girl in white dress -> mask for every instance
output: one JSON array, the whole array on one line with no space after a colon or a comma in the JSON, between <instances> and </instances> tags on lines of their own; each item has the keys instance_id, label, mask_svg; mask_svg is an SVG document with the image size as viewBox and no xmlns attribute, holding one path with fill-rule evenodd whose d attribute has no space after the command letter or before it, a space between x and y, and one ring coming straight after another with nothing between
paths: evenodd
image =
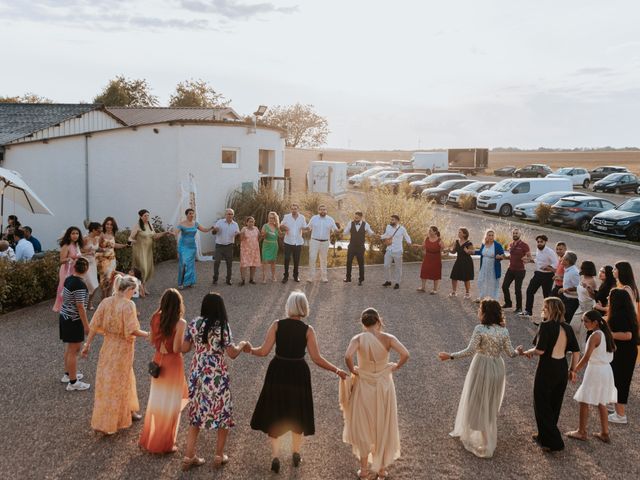
<instances>
[{"instance_id":1,"label":"girl in white dress","mask_svg":"<svg viewBox=\"0 0 640 480\"><path fill-rule=\"evenodd\" d=\"M99 250L100 237L102 233L102 227L100 223L92 222L88 226L89 233L85 238L84 244L81 251L83 256L89 263L89 267L84 276L84 279L89 292L88 307L89 310L94 310L93 297L99 285L98 276L96 257L96 254Z\"/></svg>"},{"instance_id":2,"label":"girl in white dress","mask_svg":"<svg viewBox=\"0 0 640 480\"><path fill-rule=\"evenodd\" d=\"M589 416L589 405L596 405L599 411L601 427L601 431L592 435L606 443L610 442L608 427L608 417L607 404L617 402L617 391L615 386L613 373L610 363L613 359L613 353L616 348L613 337L608 325L599 312L592 310L583 315L582 319L586 329L592 332L586 344L586 352L577 365L574 372L570 372L570 375L575 382L576 373L586 365L586 369L582 383L573 398L580 404L579 425L578 430L567 432L566 435L571 438L584 441L588 439L587 428Z\"/></svg>"}]
</instances>

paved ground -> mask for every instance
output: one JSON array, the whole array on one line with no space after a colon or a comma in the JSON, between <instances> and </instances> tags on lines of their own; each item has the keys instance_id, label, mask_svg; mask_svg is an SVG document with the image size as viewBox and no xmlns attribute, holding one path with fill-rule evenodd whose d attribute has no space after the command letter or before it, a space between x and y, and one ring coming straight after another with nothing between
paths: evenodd
<instances>
[{"instance_id":1,"label":"paved ground","mask_svg":"<svg viewBox=\"0 0 640 480\"><path fill-rule=\"evenodd\" d=\"M330 271L330 284L301 285L309 296L312 306L311 324L317 329L322 353L331 361L340 363L350 337L359 332L358 312L371 305L381 310L389 331L397 335L413 353L408 365L396 375L403 457L392 466L390 479L463 478L630 478L640 462L638 443L640 436L640 382L635 377L629 407L630 425L611 427L613 444L568 442L566 451L552 456L541 453L529 439L535 427L532 405L532 384L535 362L524 359L507 359L507 390L499 420L499 436L496 454L492 460L477 459L447 435L453 426L458 400L470 359L441 363L436 358L437 351L463 349L476 322L475 306L467 300L445 298L450 288L446 283L437 297L415 293L420 265L406 265L403 286L397 291L382 288L382 267L368 266L365 287L342 284L343 270ZM265 435L252 431L248 425L269 360L243 356L230 362L237 427L231 432L227 451L232 461L220 472L213 471L210 464L185 475L180 472L180 454L161 456L146 454L137 448L141 424L108 438L93 434L89 426L93 397L92 391L70 393L59 383L62 367L62 347L57 338L57 320L47 303L0 317L1 358L0 427L3 447L0 456L0 478L207 478L248 479L277 478L269 473L269 450ZM307 440L303 448L303 464L296 472L286 457L279 477L287 479L355 479L356 461L341 440L342 419L337 404L337 377L312 365L317 434ZM260 343L270 321L283 316L283 304L289 292L299 285L290 283L285 287L279 284L217 288L226 299L235 338ZM587 239L570 239L569 243L582 257L595 259L599 265L622 258L631 259L640 273L640 255L621 246L604 246ZM210 289L211 263L199 264L199 286L185 292L188 318L196 316L202 296ZM138 341L135 364L140 402L144 406L148 397L149 379L144 367L153 353L149 345ZM529 343L535 331L529 322L509 315L508 324L514 343ZM577 386L569 386L560 422L563 431L577 427L577 405L571 398ZM155 293L174 285L175 262L160 264L151 287ZM199 453L211 460L215 439L207 432L199 438ZM80 364L88 382L94 381L98 349L94 348L90 359ZM470 226L474 240L485 225L475 218L458 215L452 221ZM158 302L158 294L141 303L141 319L145 327ZM184 447L187 421L183 415L177 445ZM447 279L452 262L446 262L443 274ZM593 413L590 430L595 430L597 418Z\"/></svg>"}]
</instances>

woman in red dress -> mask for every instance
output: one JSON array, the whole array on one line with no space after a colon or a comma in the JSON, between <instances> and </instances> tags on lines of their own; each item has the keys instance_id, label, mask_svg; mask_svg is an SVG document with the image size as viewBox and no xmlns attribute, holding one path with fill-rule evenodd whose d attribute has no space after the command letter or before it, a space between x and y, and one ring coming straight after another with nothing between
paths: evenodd
<instances>
[{"instance_id":1,"label":"woman in red dress","mask_svg":"<svg viewBox=\"0 0 640 480\"><path fill-rule=\"evenodd\" d=\"M424 253L420 276L423 285L416 291L425 293L427 280L433 280L433 289L429 292L432 294L437 294L441 278L442 266L441 252L445 248L440 237L440 233L437 227L432 225L429 229L423 245Z\"/></svg>"}]
</instances>

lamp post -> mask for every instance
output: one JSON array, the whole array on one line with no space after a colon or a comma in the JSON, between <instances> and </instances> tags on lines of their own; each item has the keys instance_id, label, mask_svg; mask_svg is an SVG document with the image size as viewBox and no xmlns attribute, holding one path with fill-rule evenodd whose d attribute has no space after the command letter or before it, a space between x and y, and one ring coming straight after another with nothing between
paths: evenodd
<instances>
[{"instance_id":1,"label":"lamp post","mask_svg":"<svg viewBox=\"0 0 640 480\"><path fill-rule=\"evenodd\" d=\"M254 133L257 126L257 119L258 117L262 117L266 112L268 108L267 106L263 105L259 105L258 109L253 113L254 119L253 117L254 123Z\"/></svg>"}]
</instances>

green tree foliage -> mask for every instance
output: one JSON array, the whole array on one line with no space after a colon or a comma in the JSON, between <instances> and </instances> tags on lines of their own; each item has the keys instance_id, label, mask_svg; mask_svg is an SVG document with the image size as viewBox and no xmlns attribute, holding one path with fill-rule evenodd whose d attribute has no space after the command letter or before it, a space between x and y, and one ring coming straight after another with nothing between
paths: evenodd
<instances>
[{"instance_id":1,"label":"green tree foliage","mask_svg":"<svg viewBox=\"0 0 640 480\"><path fill-rule=\"evenodd\" d=\"M169 106L174 107L225 107L229 105L230 100L225 99L223 95L216 92L214 88L205 81L201 79L195 80L191 79L179 83L176 87L175 93L171 95L170 99Z\"/></svg>"},{"instance_id":2,"label":"green tree foliage","mask_svg":"<svg viewBox=\"0 0 640 480\"><path fill-rule=\"evenodd\" d=\"M321 116L317 113L312 105L295 104L290 106L278 106L271 107L263 118L264 123L268 125L275 126L286 130L285 144L289 147L317 147L326 143L327 137L330 132L327 119Z\"/></svg>"},{"instance_id":3,"label":"green tree foliage","mask_svg":"<svg viewBox=\"0 0 640 480\"><path fill-rule=\"evenodd\" d=\"M94 103L101 103L107 106L134 107L151 107L159 105L158 97L151 94L151 89L146 79L128 79L123 76L117 76L110 81L100 94L94 98Z\"/></svg>"},{"instance_id":4,"label":"green tree foliage","mask_svg":"<svg viewBox=\"0 0 640 480\"><path fill-rule=\"evenodd\" d=\"M27 93L21 96L0 96L0 103L53 103L52 100L45 97L40 96L34 93Z\"/></svg>"}]
</instances>

